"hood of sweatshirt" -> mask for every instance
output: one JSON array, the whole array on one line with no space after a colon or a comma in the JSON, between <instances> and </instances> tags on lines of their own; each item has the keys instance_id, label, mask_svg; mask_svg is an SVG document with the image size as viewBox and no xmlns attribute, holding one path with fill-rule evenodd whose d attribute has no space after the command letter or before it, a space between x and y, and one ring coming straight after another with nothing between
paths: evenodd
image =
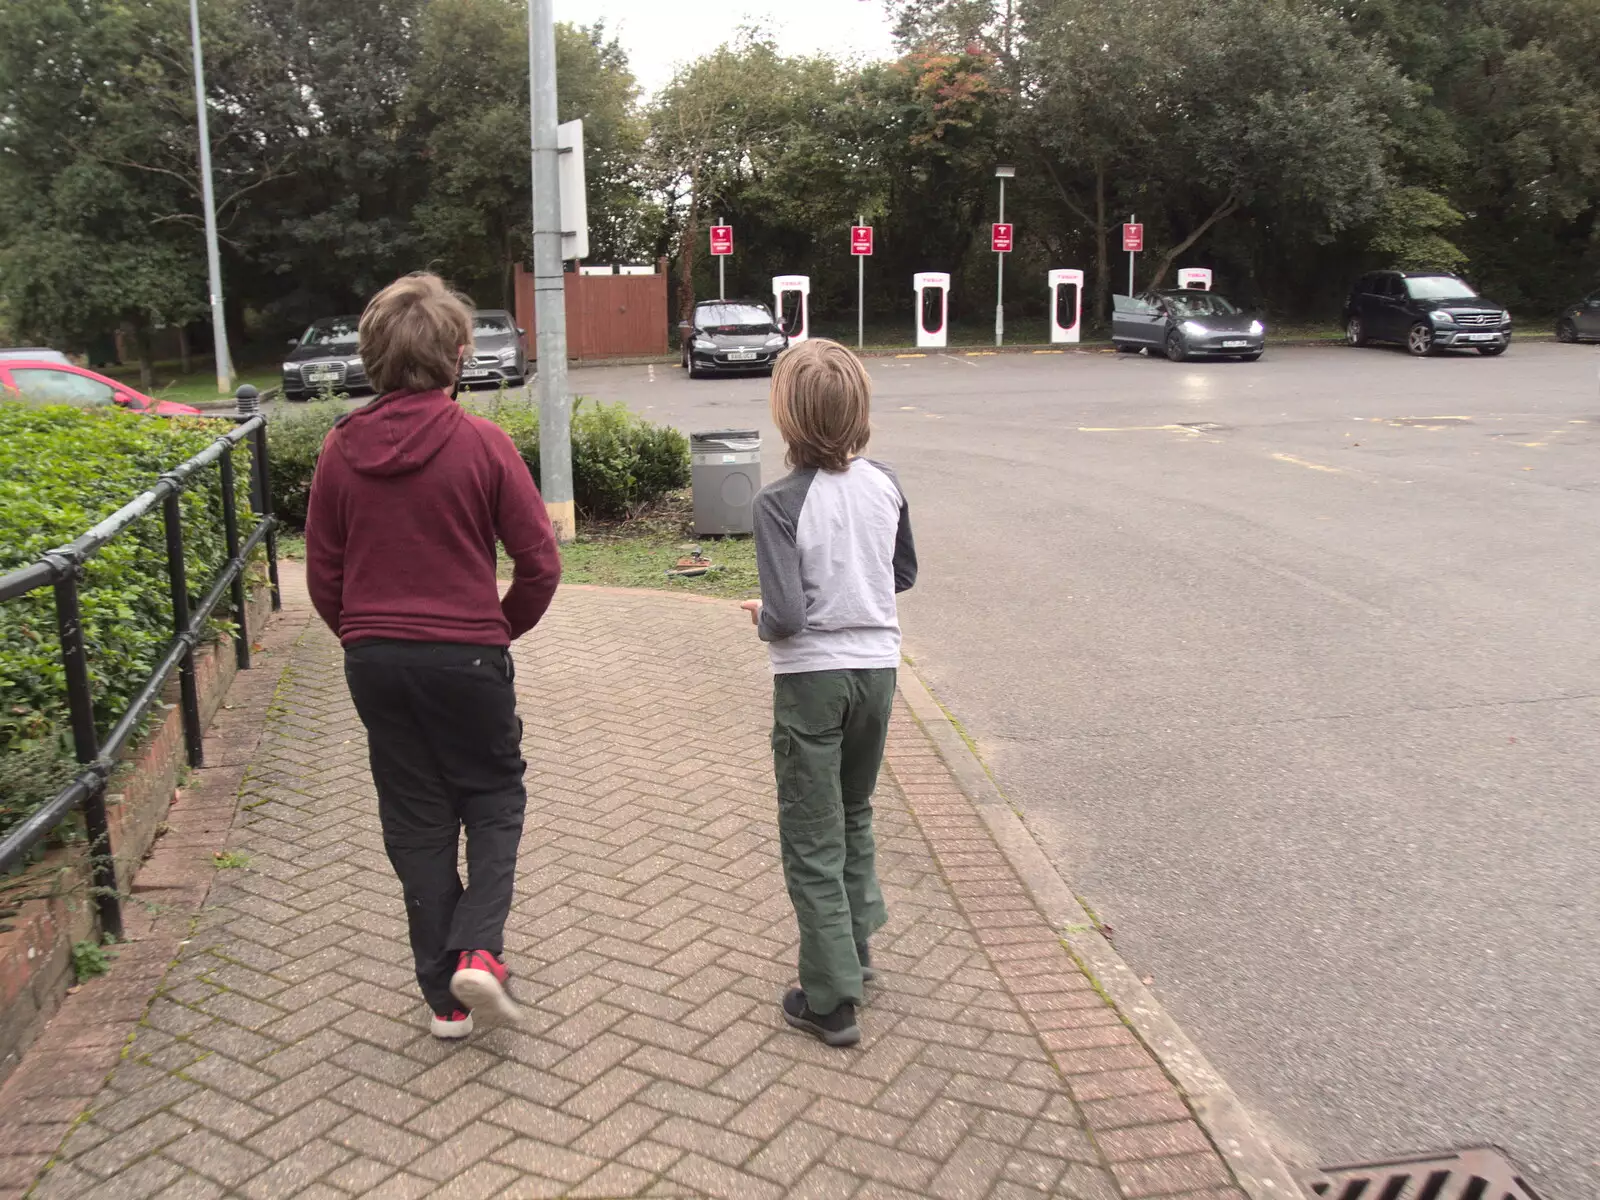
<instances>
[{"instance_id":1,"label":"hood of sweatshirt","mask_svg":"<svg viewBox=\"0 0 1600 1200\"><path fill-rule=\"evenodd\" d=\"M401 476L421 469L442 449L465 417L463 409L442 390L391 393L345 415L337 424L330 442L355 471L372 476Z\"/></svg>"}]
</instances>

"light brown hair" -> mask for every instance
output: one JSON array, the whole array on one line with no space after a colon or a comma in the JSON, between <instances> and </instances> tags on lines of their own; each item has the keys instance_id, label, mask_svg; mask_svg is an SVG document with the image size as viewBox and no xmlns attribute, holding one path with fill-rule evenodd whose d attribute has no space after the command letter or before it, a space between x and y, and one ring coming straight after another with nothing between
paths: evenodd
<instances>
[{"instance_id":1,"label":"light brown hair","mask_svg":"<svg viewBox=\"0 0 1600 1200\"><path fill-rule=\"evenodd\" d=\"M870 436L871 379L860 360L844 346L832 340L817 337L783 352L774 369L771 387L771 409L775 422L788 447L787 460L792 468L815 468L836 472L846 470L851 459L867 446Z\"/></svg>"},{"instance_id":2,"label":"light brown hair","mask_svg":"<svg viewBox=\"0 0 1600 1200\"><path fill-rule=\"evenodd\" d=\"M372 385L379 395L395 391L421 391L450 388L456 381L462 347L471 347L473 322L470 304L435 274L419 272L398 279L374 296L361 316L358 335L361 358Z\"/></svg>"}]
</instances>

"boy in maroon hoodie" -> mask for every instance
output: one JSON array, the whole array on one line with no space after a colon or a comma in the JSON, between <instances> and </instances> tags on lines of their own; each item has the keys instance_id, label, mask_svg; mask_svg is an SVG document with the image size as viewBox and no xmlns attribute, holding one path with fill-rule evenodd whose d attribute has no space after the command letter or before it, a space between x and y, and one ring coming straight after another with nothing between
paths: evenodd
<instances>
[{"instance_id":1,"label":"boy in maroon hoodie","mask_svg":"<svg viewBox=\"0 0 1600 1200\"><path fill-rule=\"evenodd\" d=\"M475 1020L506 1024L521 1016L506 988L502 933L510 908L525 807L524 770L509 643L532 628L546 611L559 580L560 561L550 522L528 470L503 429L458 407L448 392L471 345L472 315L466 303L433 274L402 277L373 298L360 320L362 362L380 398L344 416L329 434L315 472L306 527L307 580L313 604L344 645L346 682L367 734L385 847L404 893L417 979L433 1014L431 1031L440 1038L466 1037ZM502 600L495 575L497 540L514 563L514 580ZM459 835L466 828L468 887L457 871Z\"/></svg>"}]
</instances>

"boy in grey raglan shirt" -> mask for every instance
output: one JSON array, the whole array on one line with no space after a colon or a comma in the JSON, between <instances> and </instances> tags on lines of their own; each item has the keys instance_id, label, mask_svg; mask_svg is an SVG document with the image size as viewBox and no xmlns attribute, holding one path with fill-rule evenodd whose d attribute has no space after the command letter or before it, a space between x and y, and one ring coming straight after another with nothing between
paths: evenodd
<instances>
[{"instance_id":1,"label":"boy in grey raglan shirt","mask_svg":"<svg viewBox=\"0 0 1600 1200\"><path fill-rule=\"evenodd\" d=\"M864 978L871 978L868 940L887 918L876 874L871 801L882 759L902 644L894 596L915 583L917 567L906 501L890 468L857 456L869 440L870 380L858 358L836 342L815 338L783 354L773 374L771 402L774 419L787 444L791 475L763 489L755 499L754 530L762 599L744 603L768 648L774 678L774 754L782 864L799 925L799 980L781 1001L786 1022L836 1047L860 1041L855 1014Z\"/></svg>"}]
</instances>

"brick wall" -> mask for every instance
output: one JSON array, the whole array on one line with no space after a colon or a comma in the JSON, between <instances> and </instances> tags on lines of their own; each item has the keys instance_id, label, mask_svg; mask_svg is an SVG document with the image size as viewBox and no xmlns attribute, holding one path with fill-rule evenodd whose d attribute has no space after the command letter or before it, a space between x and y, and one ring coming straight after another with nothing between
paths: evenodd
<instances>
[{"instance_id":1,"label":"brick wall","mask_svg":"<svg viewBox=\"0 0 1600 1200\"><path fill-rule=\"evenodd\" d=\"M97 915L89 893L89 875L85 846L76 844L53 849L15 882L15 894L24 897L15 914L0 925L0 1083L13 1071L73 983L72 944L98 936ZM162 697L168 707L153 714L145 733L108 782L107 807L119 887L124 894L137 893L136 873L161 830L186 763L175 678ZM203 722L208 725L223 701L237 670L231 639L203 648L195 657ZM248 628L258 635L270 614L270 593L263 585L252 592Z\"/></svg>"}]
</instances>

